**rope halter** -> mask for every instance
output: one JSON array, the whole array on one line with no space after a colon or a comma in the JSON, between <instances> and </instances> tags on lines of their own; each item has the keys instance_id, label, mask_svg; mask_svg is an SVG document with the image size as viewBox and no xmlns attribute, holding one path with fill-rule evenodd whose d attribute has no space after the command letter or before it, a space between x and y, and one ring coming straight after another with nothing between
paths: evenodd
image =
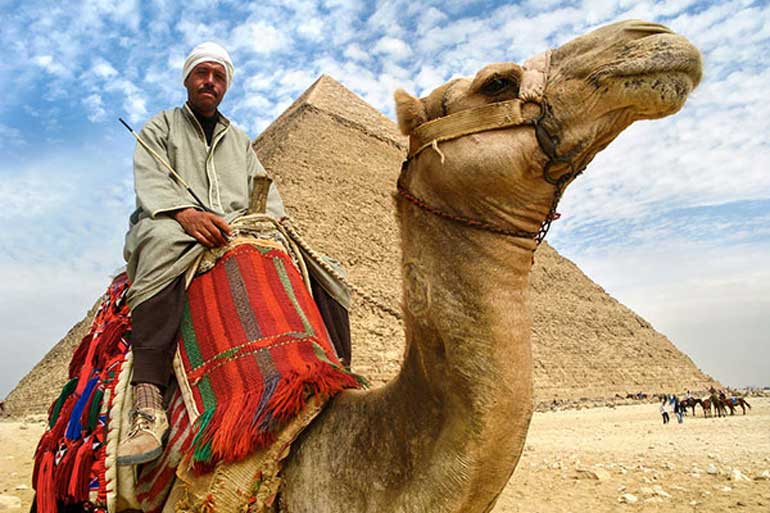
<instances>
[{"instance_id":1,"label":"rope halter","mask_svg":"<svg viewBox=\"0 0 770 513\"><path fill-rule=\"evenodd\" d=\"M550 68L551 50L534 56L525 62L518 98L464 110L425 122L414 129L410 135L408 156L403 163L397 186L400 195L425 211L443 218L475 228L507 236L536 240L538 246L544 239L553 220L559 217L556 208L566 185L583 171L576 169L572 161L576 150L563 155L558 154L558 138L551 135L541 123L548 111L549 107L544 95ZM423 151L432 148L440 155L443 163L444 157L438 147L439 143L454 140L472 134L518 126L533 126L539 146L548 159L543 169L543 178L555 187L554 196L548 214L537 231L528 231L503 227L482 220L474 219L446 212L411 193L406 186L406 177L412 161ZM556 178L549 173L554 164L566 164L571 171ZM533 104L540 108L530 108L528 104Z\"/></svg>"}]
</instances>

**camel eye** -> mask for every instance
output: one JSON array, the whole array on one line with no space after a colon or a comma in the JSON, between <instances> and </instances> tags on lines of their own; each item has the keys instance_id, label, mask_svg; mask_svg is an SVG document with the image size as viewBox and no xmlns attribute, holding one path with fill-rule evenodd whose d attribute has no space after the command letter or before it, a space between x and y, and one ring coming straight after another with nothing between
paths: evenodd
<instances>
[{"instance_id":1,"label":"camel eye","mask_svg":"<svg viewBox=\"0 0 770 513\"><path fill-rule=\"evenodd\" d=\"M504 92L507 92L513 88L518 88L518 83L510 78L504 77L496 76L486 81L480 89L481 93L487 96L496 96ZM518 94L517 89L514 94Z\"/></svg>"}]
</instances>

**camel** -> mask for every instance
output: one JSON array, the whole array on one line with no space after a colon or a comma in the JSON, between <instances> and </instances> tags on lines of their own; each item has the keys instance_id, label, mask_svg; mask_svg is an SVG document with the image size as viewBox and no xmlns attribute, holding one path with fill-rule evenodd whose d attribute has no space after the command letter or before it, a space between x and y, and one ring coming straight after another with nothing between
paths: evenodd
<instances>
[{"instance_id":1,"label":"camel","mask_svg":"<svg viewBox=\"0 0 770 513\"><path fill-rule=\"evenodd\" d=\"M397 376L383 387L364 391L350 390L338 394L293 445L285 465L278 509L295 513L393 513L397 512L472 513L490 512L520 459L533 410L528 279L535 249L555 217L556 204L567 186L603 148L634 121L660 118L677 112L702 78L701 54L687 40L661 25L634 20L608 25L531 59L524 67L513 63L492 64L481 69L473 79L454 79L420 100L401 90L395 93L400 130L410 137L410 156L403 167L396 202L403 252L403 315L406 339L404 363Z\"/></svg>"},{"instance_id":2,"label":"camel","mask_svg":"<svg viewBox=\"0 0 770 513\"><path fill-rule=\"evenodd\" d=\"M558 197L590 160L635 120L662 118L678 111L702 77L701 55L687 40L661 25L639 21L626 21L603 27L529 61L525 68L513 63L492 64L481 69L473 79L454 79L419 100L400 90L396 92L397 116L402 133L410 136L410 155L403 168L396 201L402 241L403 303L406 344L404 363L398 375L384 387L367 391L347 391L337 396L294 445L284 471L281 505L290 512L490 512L521 456L532 412L531 326L527 303L528 278L538 240L553 219ZM502 114L496 108L507 102L519 107Z\"/></svg>"}]
</instances>

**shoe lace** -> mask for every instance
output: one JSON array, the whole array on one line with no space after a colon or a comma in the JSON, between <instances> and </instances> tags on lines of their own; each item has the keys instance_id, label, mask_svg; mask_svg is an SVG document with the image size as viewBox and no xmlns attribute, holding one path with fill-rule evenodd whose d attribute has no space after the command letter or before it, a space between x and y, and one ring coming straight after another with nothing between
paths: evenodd
<instances>
[{"instance_id":1,"label":"shoe lace","mask_svg":"<svg viewBox=\"0 0 770 513\"><path fill-rule=\"evenodd\" d=\"M151 414L141 410L132 409L130 413L132 420L131 428L127 436L131 438L144 431L151 431L152 425L155 421L156 417Z\"/></svg>"}]
</instances>

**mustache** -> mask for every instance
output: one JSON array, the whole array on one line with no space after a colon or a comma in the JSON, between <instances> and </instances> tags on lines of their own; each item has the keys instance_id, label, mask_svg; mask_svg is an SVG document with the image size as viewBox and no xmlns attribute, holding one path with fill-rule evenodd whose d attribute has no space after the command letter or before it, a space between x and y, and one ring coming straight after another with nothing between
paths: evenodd
<instances>
[{"instance_id":1,"label":"mustache","mask_svg":"<svg viewBox=\"0 0 770 513\"><path fill-rule=\"evenodd\" d=\"M198 93L208 92L215 96L216 97L218 97L218 94L214 88L210 86L205 86L205 85L198 89Z\"/></svg>"}]
</instances>

